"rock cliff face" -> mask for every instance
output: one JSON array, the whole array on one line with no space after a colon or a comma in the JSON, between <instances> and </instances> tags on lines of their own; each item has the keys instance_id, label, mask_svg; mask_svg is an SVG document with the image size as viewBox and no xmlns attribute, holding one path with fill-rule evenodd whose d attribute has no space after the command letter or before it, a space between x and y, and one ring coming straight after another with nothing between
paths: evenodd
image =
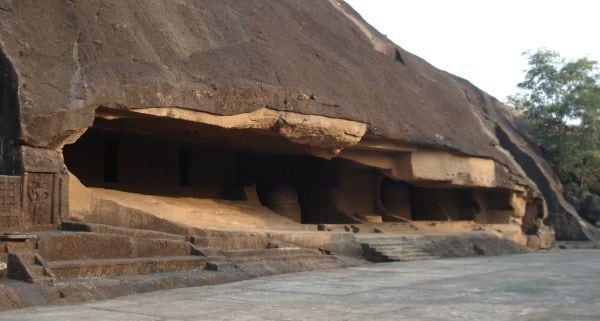
<instances>
[{"instance_id":1,"label":"rock cliff face","mask_svg":"<svg viewBox=\"0 0 600 321\"><path fill-rule=\"evenodd\" d=\"M490 157L509 162L495 147L495 138L482 133L481 122L470 106L461 85L450 75L437 70L422 60L383 39L375 40L380 36L340 2L318 1L256 1L85 1L81 2L47 1L43 3L4 0L2 14L2 47L18 74L21 117L21 140L32 147L57 148L72 134L90 127L97 106L132 109L148 107L170 106L222 115L230 115L251 112L264 108L352 120L368 124L370 133L391 139L452 149L465 154Z\"/></svg>"},{"instance_id":2,"label":"rock cliff face","mask_svg":"<svg viewBox=\"0 0 600 321\"><path fill-rule=\"evenodd\" d=\"M56 162L62 163L62 146L75 142L93 123L96 117L108 119L124 113L194 122L225 128L261 130L273 132L321 157L332 158L354 145L368 151L402 151L434 148L460 157L492 160L491 179L465 173L462 164L448 169L449 177L437 179L451 184L516 190L527 195L529 201L545 199L552 224L561 238L582 239L593 234L560 195L560 185L543 160L513 126L509 115L496 100L465 81L436 68L392 43L370 26L344 2L335 0L278 1L264 0L206 0L148 1L138 0L40 1L1 0L0 5L0 80L2 152L0 174L12 175L30 172L56 173L65 181L65 172L56 169ZM394 174L397 167L348 150L346 158L381 169L390 177L423 179L415 176ZM547 210L541 208L531 219L538 227ZM54 183L54 192L66 191L62 183ZM56 211L66 211L66 204L53 205Z\"/></svg>"}]
</instances>

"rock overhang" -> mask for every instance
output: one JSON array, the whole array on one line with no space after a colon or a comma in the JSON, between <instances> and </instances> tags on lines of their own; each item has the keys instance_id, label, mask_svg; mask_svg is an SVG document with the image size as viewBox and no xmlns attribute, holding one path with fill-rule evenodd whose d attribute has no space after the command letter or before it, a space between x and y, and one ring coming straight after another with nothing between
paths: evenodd
<instances>
[{"instance_id":1,"label":"rock overhang","mask_svg":"<svg viewBox=\"0 0 600 321\"><path fill-rule=\"evenodd\" d=\"M405 52L405 65L375 50L359 28L332 4L318 1L300 4L291 2L274 4L262 0L241 4L225 1L214 5L214 17L210 22L217 30L205 28L183 32L195 18L199 25L207 19L201 1L189 1L164 8L160 5L145 5L136 2L124 4L104 1L109 10L87 4L46 2L44 15L38 8L15 3L2 13L5 27L2 37L6 51L20 76L19 92L22 115L22 140L38 147L52 146L69 132L89 127L93 114L91 110L98 106L116 106L130 108L173 106L221 115L231 115L255 111L264 108L357 121L368 124L370 132L380 136L454 148L467 153L495 156L487 138L474 134L480 131L460 88L450 77ZM44 26L51 23L60 37L42 37ZM230 30L215 40L219 25L228 25ZM127 16L136 10L145 13L146 19L142 20ZM158 9L162 15L181 18L168 20L157 16ZM184 3L191 13L181 13ZM174 28L182 33L167 34ZM290 19L286 24L276 24L285 19ZM255 9L264 7L260 14Z\"/></svg>"}]
</instances>

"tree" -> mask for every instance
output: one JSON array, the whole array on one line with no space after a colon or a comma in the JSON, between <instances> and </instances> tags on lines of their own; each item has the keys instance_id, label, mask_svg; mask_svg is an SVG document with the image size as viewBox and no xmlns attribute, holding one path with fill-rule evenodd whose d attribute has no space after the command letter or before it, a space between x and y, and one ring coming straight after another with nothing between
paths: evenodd
<instances>
[{"instance_id":1,"label":"tree","mask_svg":"<svg viewBox=\"0 0 600 321\"><path fill-rule=\"evenodd\" d=\"M573 60L566 60L554 51L542 49L532 53L527 53L529 68L526 72L524 81L517 85L522 91L508 100L519 109L530 124L544 154L554 165L564 184L576 183L578 195L584 192L589 188L600 189L600 76L597 66L597 62L584 58Z\"/></svg>"}]
</instances>

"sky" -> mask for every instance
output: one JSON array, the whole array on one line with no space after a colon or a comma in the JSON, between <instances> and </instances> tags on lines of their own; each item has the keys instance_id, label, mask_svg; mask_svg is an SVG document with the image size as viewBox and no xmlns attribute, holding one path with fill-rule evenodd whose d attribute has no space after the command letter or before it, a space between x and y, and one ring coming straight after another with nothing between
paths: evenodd
<instances>
[{"instance_id":1,"label":"sky","mask_svg":"<svg viewBox=\"0 0 600 321\"><path fill-rule=\"evenodd\" d=\"M522 56L522 52L544 48L554 50L570 60L584 56L600 62L600 1L594 0L505 0L501 1L483 0L345 0L366 20L391 40L404 49L423 58L435 66L467 79L482 89L503 101L518 91L516 84L523 79L527 63L526 57Z\"/></svg>"}]
</instances>

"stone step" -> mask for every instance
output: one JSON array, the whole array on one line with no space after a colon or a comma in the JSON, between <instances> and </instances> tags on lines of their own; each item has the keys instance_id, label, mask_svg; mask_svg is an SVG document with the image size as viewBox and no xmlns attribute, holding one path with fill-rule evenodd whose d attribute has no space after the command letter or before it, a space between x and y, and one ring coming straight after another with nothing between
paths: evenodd
<instances>
[{"instance_id":1,"label":"stone step","mask_svg":"<svg viewBox=\"0 0 600 321\"><path fill-rule=\"evenodd\" d=\"M398 234L376 233L373 233L369 234L358 234L354 236L359 240L369 242L376 241L394 240L399 241L407 241L407 237L403 235Z\"/></svg>"},{"instance_id":2,"label":"stone step","mask_svg":"<svg viewBox=\"0 0 600 321\"><path fill-rule=\"evenodd\" d=\"M4 245L3 248L4 246L3 252L13 252L11 253L20 252L25 252L35 250L35 240L31 239L29 239L25 241L3 241Z\"/></svg>"},{"instance_id":3,"label":"stone step","mask_svg":"<svg viewBox=\"0 0 600 321\"><path fill-rule=\"evenodd\" d=\"M287 264L291 266L306 264L322 265L325 262L335 261L337 257L333 255L327 255L318 250L299 247L286 245L285 247L280 247L261 249L225 250L221 251L222 255L208 257L207 269L217 271L230 271L240 268L248 273L248 268L256 264L268 266L270 264Z\"/></svg>"},{"instance_id":4,"label":"stone step","mask_svg":"<svg viewBox=\"0 0 600 321\"><path fill-rule=\"evenodd\" d=\"M428 256L414 257L394 256L388 256L390 257L385 257L390 261L398 261L403 262L412 261L425 260L429 260L436 259L436 257Z\"/></svg>"},{"instance_id":5,"label":"stone step","mask_svg":"<svg viewBox=\"0 0 600 321\"><path fill-rule=\"evenodd\" d=\"M220 256L222 255L222 251L221 250L216 248L202 247L194 245L192 245L192 255L199 255L203 256L212 257Z\"/></svg>"},{"instance_id":6,"label":"stone step","mask_svg":"<svg viewBox=\"0 0 600 321\"><path fill-rule=\"evenodd\" d=\"M419 249L411 250L393 249L389 249L384 251L377 251L372 255L381 257L387 259L391 261L404 261L426 259L433 259L438 258L426 252Z\"/></svg>"},{"instance_id":7,"label":"stone step","mask_svg":"<svg viewBox=\"0 0 600 321\"><path fill-rule=\"evenodd\" d=\"M233 250L242 249L263 249L268 247L269 241L266 237L259 235L251 236L253 235L227 235L223 236L192 236L191 239L192 244L202 247L209 248L213 248Z\"/></svg>"},{"instance_id":8,"label":"stone step","mask_svg":"<svg viewBox=\"0 0 600 321\"><path fill-rule=\"evenodd\" d=\"M389 250L407 250L422 251L421 248L412 245L408 246L404 245L400 246L396 245L371 245L366 247L370 248L368 249L375 250L384 250L382 251Z\"/></svg>"},{"instance_id":9,"label":"stone step","mask_svg":"<svg viewBox=\"0 0 600 321\"><path fill-rule=\"evenodd\" d=\"M269 242L267 246L267 249L277 249L294 248L298 248L298 246L290 244L285 242L276 241L272 242Z\"/></svg>"},{"instance_id":10,"label":"stone step","mask_svg":"<svg viewBox=\"0 0 600 321\"><path fill-rule=\"evenodd\" d=\"M31 252L20 252L18 254L23 263L29 266L35 265L36 263L36 261L35 254Z\"/></svg>"},{"instance_id":11,"label":"stone step","mask_svg":"<svg viewBox=\"0 0 600 321\"><path fill-rule=\"evenodd\" d=\"M155 257L133 258L109 259L79 260L58 261L48 262L46 264L55 275L60 278L91 277L100 276L134 275L143 274L173 272L179 272L204 268L207 262L206 257L200 256L172 256L168 257Z\"/></svg>"},{"instance_id":12,"label":"stone step","mask_svg":"<svg viewBox=\"0 0 600 321\"><path fill-rule=\"evenodd\" d=\"M412 245L412 244L404 240L390 239L377 239L373 240L365 239L358 239L359 242L365 244L379 244L383 245L390 244L396 244L400 245L404 244L408 245Z\"/></svg>"},{"instance_id":13,"label":"stone step","mask_svg":"<svg viewBox=\"0 0 600 321\"><path fill-rule=\"evenodd\" d=\"M390 256L412 256L417 255L423 256L427 256L431 255L427 253L422 251L377 251L379 252L375 252L375 254Z\"/></svg>"},{"instance_id":14,"label":"stone step","mask_svg":"<svg viewBox=\"0 0 600 321\"><path fill-rule=\"evenodd\" d=\"M2 233L4 234L0 234L0 241L25 241L33 239L37 239L37 235L33 234L12 233Z\"/></svg>"},{"instance_id":15,"label":"stone step","mask_svg":"<svg viewBox=\"0 0 600 321\"><path fill-rule=\"evenodd\" d=\"M142 258L153 257L186 256L192 254L192 247L190 243L185 241L164 239L136 238L125 235L112 234L89 232L60 232L41 237L38 242L38 250L41 257L47 261L105 260L112 259Z\"/></svg>"},{"instance_id":16,"label":"stone step","mask_svg":"<svg viewBox=\"0 0 600 321\"><path fill-rule=\"evenodd\" d=\"M433 259L437 258L416 246L409 241L402 237L396 236L388 236L370 235L372 236L361 237L357 238L363 249L365 257L372 261L378 262L387 261L407 261Z\"/></svg>"},{"instance_id":17,"label":"stone step","mask_svg":"<svg viewBox=\"0 0 600 321\"><path fill-rule=\"evenodd\" d=\"M259 262L266 262L289 261L302 262L304 263L317 260L335 260L337 256L330 255L298 254L300 255L280 256L274 256L276 257L266 255L264 256L257 256L239 257L231 258L236 263Z\"/></svg>"},{"instance_id":18,"label":"stone step","mask_svg":"<svg viewBox=\"0 0 600 321\"><path fill-rule=\"evenodd\" d=\"M220 272L229 272L233 271L237 269L236 265L224 256L213 256L207 258L207 262L206 269L209 270Z\"/></svg>"},{"instance_id":19,"label":"stone step","mask_svg":"<svg viewBox=\"0 0 600 321\"><path fill-rule=\"evenodd\" d=\"M387 249L383 250L374 250L370 253L389 254L401 255L404 254L408 255L413 254L428 254L428 253L418 250L411 250L393 249Z\"/></svg>"},{"instance_id":20,"label":"stone step","mask_svg":"<svg viewBox=\"0 0 600 321\"><path fill-rule=\"evenodd\" d=\"M366 244L367 247L373 249L381 249L396 248L415 249L419 249L413 245L409 244Z\"/></svg>"},{"instance_id":21,"label":"stone step","mask_svg":"<svg viewBox=\"0 0 600 321\"><path fill-rule=\"evenodd\" d=\"M389 253L391 254L380 254L379 257L380 258L386 259L390 261L406 261L422 259L435 259L436 257L426 254L395 254Z\"/></svg>"},{"instance_id":22,"label":"stone step","mask_svg":"<svg viewBox=\"0 0 600 321\"><path fill-rule=\"evenodd\" d=\"M384 239L370 240L366 240L362 239L364 240L359 240L363 243L374 244L406 244L411 245L412 243L408 241L404 240L396 239Z\"/></svg>"},{"instance_id":23,"label":"stone step","mask_svg":"<svg viewBox=\"0 0 600 321\"><path fill-rule=\"evenodd\" d=\"M381 252L374 252L377 254L387 256L431 256L430 254L422 251L383 251Z\"/></svg>"},{"instance_id":24,"label":"stone step","mask_svg":"<svg viewBox=\"0 0 600 321\"><path fill-rule=\"evenodd\" d=\"M411 245L400 245L402 246L394 245L379 245L367 244L362 246L363 250L368 253L376 252L391 251L403 251L422 252L422 250L421 249Z\"/></svg>"},{"instance_id":25,"label":"stone step","mask_svg":"<svg viewBox=\"0 0 600 321\"><path fill-rule=\"evenodd\" d=\"M88 232L121 235L137 238L160 239L164 239L180 241L186 241L186 236L156 231L121 227L101 224L89 223L70 221L62 221L61 226L61 230L66 231Z\"/></svg>"},{"instance_id":26,"label":"stone step","mask_svg":"<svg viewBox=\"0 0 600 321\"><path fill-rule=\"evenodd\" d=\"M46 276L42 276L40 277L34 278L31 280L28 281L32 283L34 284L47 285L53 285L55 281L55 279L51 277Z\"/></svg>"},{"instance_id":27,"label":"stone step","mask_svg":"<svg viewBox=\"0 0 600 321\"><path fill-rule=\"evenodd\" d=\"M54 281L54 276L52 273L45 269L42 259L34 252L28 252L12 253L8 255L9 264L8 265L7 276L10 278L25 281L36 284L42 284L51 285Z\"/></svg>"},{"instance_id":28,"label":"stone step","mask_svg":"<svg viewBox=\"0 0 600 321\"><path fill-rule=\"evenodd\" d=\"M223 251L223 254L230 257L237 257L260 256L268 256L273 257L288 256L292 256L304 254L313 255L322 255L322 253L317 250L297 247L286 247L284 248L258 249L231 250Z\"/></svg>"},{"instance_id":29,"label":"stone step","mask_svg":"<svg viewBox=\"0 0 600 321\"><path fill-rule=\"evenodd\" d=\"M327 255L318 250L298 247L286 247L282 248L275 248L259 250L254 250L250 249L246 250L237 250L223 251L223 254L228 257L228 259L234 262L240 262L263 261L267 262L280 261L298 261L296 262L315 260L328 260L335 259L335 256L331 255Z\"/></svg>"},{"instance_id":30,"label":"stone step","mask_svg":"<svg viewBox=\"0 0 600 321\"><path fill-rule=\"evenodd\" d=\"M45 275L44 271L44 267L40 265L29 265L28 268L31 273L32 273L32 277L36 278L40 277L44 277Z\"/></svg>"}]
</instances>

